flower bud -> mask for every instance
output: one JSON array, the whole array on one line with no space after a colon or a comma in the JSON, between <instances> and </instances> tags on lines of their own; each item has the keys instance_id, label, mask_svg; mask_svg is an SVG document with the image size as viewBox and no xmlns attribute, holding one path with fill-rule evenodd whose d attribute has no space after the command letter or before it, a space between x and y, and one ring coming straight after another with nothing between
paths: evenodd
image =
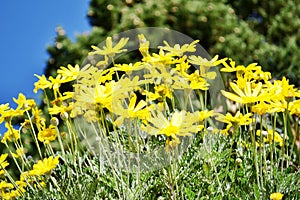
<instances>
[{"instance_id":1,"label":"flower bud","mask_svg":"<svg viewBox=\"0 0 300 200\"><path fill-rule=\"evenodd\" d=\"M50 120L50 123L54 126L58 126L59 122L59 121L56 117L52 117Z\"/></svg>"},{"instance_id":2,"label":"flower bud","mask_svg":"<svg viewBox=\"0 0 300 200\"><path fill-rule=\"evenodd\" d=\"M28 129L24 127L23 126L22 131L25 135L28 131Z\"/></svg>"},{"instance_id":3,"label":"flower bud","mask_svg":"<svg viewBox=\"0 0 300 200\"><path fill-rule=\"evenodd\" d=\"M67 133L65 132L61 132L61 136L62 138L66 138Z\"/></svg>"},{"instance_id":4,"label":"flower bud","mask_svg":"<svg viewBox=\"0 0 300 200\"><path fill-rule=\"evenodd\" d=\"M26 110L29 106L29 105L26 101L23 106Z\"/></svg>"},{"instance_id":5,"label":"flower bud","mask_svg":"<svg viewBox=\"0 0 300 200\"><path fill-rule=\"evenodd\" d=\"M262 131L261 133L263 137L268 137L268 132L266 131Z\"/></svg>"},{"instance_id":6,"label":"flower bud","mask_svg":"<svg viewBox=\"0 0 300 200\"><path fill-rule=\"evenodd\" d=\"M69 118L69 114L66 112L64 112L60 114L61 119L65 121L66 120Z\"/></svg>"},{"instance_id":7,"label":"flower bud","mask_svg":"<svg viewBox=\"0 0 300 200\"><path fill-rule=\"evenodd\" d=\"M235 161L235 165L240 166L242 163L242 159L241 158L237 158Z\"/></svg>"},{"instance_id":8,"label":"flower bud","mask_svg":"<svg viewBox=\"0 0 300 200\"><path fill-rule=\"evenodd\" d=\"M214 128L210 126L206 129L209 131L213 131L214 129Z\"/></svg>"}]
</instances>

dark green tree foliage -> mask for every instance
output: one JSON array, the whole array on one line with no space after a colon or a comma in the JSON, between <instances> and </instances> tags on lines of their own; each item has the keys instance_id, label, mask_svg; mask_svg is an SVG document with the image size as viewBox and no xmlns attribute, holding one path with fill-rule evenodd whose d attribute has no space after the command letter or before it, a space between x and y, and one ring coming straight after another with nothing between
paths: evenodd
<instances>
[{"instance_id":1,"label":"dark green tree foliage","mask_svg":"<svg viewBox=\"0 0 300 200\"><path fill-rule=\"evenodd\" d=\"M299 51L300 43L300 0L273 0L275 1L260 0L262 1L254 0L237 1L231 0L228 2L236 11L239 18L249 24L249 27L261 35L265 47L264 49L258 48L256 50L259 62L267 70L271 71L273 75L278 77L287 75L295 84L300 85L297 81L300 77L300 69L297 62L300 57L300 49Z\"/></svg>"},{"instance_id":2,"label":"dark green tree foliage","mask_svg":"<svg viewBox=\"0 0 300 200\"><path fill-rule=\"evenodd\" d=\"M51 75L55 76L55 70L61 66L65 66L68 64L81 64L83 60L87 55L87 52L91 50L90 45L96 45L104 40L107 36L127 30L140 27L167 27L171 29L179 31L195 39L200 39L200 44L212 55L218 54L223 57L230 57L237 61L237 64L243 64L247 65L251 62L258 62L266 70L271 71L273 77L279 77L284 75L293 80L300 78L300 69L297 65L300 58L300 0L273 0L275 1L259 0L187 0L90 0L90 8L87 14L88 20L92 27L89 33L85 33L77 37L77 41L72 42L64 32L62 28L58 28L54 44L48 47L49 58L46 69L46 75Z\"/></svg>"}]
</instances>

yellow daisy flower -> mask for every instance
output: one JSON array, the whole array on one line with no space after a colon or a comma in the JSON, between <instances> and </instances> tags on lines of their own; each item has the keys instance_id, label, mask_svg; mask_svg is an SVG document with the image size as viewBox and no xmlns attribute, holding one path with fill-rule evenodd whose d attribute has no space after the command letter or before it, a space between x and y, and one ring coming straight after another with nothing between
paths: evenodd
<instances>
[{"instance_id":1,"label":"yellow daisy flower","mask_svg":"<svg viewBox=\"0 0 300 200\"><path fill-rule=\"evenodd\" d=\"M116 125L120 126L125 118L138 118L142 120L150 117L151 113L150 114L151 107L147 107L147 103L143 100L140 100L137 104L137 98L136 94L133 93L128 106L125 110L124 107L118 103L115 103L114 106L115 107L113 112L116 114L120 115L120 117L115 121Z\"/></svg>"},{"instance_id":2,"label":"yellow daisy flower","mask_svg":"<svg viewBox=\"0 0 300 200\"><path fill-rule=\"evenodd\" d=\"M21 147L16 149L16 153L12 153L12 155L16 158L18 158L22 156L23 154L24 156L24 149Z\"/></svg>"},{"instance_id":3,"label":"yellow daisy flower","mask_svg":"<svg viewBox=\"0 0 300 200\"><path fill-rule=\"evenodd\" d=\"M7 131L5 132L3 137L1 141L2 143L6 143L7 140L11 142L15 141L20 139L20 134L19 130L15 129L10 122L6 122L8 123L5 123L5 127L7 128Z\"/></svg>"},{"instance_id":4,"label":"yellow daisy flower","mask_svg":"<svg viewBox=\"0 0 300 200\"><path fill-rule=\"evenodd\" d=\"M230 85L233 90L236 94L221 90L221 93L227 98L238 103L245 104L254 103L259 101L264 100L265 96L264 94L261 94L262 88L262 83L260 82L253 88L252 83L248 82L246 82L242 90L237 84L230 82Z\"/></svg>"},{"instance_id":5,"label":"yellow daisy flower","mask_svg":"<svg viewBox=\"0 0 300 200\"><path fill-rule=\"evenodd\" d=\"M106 40L106 46L102 47L104 48L102 49L98 47L93 45L92 47L95 51L89 53L89 55L103 55L104 57L104 61L101 61L97 63L97 66L102 65L107 63L108 59L108 57L113 58L115 55L116 54L120 53L125 52L128 50L126 49L122 49L127 43L129 39L130 38L121 38L121 39L113 48L112 37L107 37Z\"/></svg>"},{"instance_id":6,"label":"yellow daisy flower","mask_svg":"<svg viewBox=\"0 0 300 200\"><path fill-rule=\"evenodd\" d=\"M279 143L279 146L282 147L283 145L283 139L279 134L278 132L273 132L275 131L271 130L268 129L267 131L263 131L263 133L265 132L267 136L265 138L264 136L264 141L265 143L269 143L272 144L274 140L275 143ZM260 136L262 134L260 130L257 130L256 135Z\"/></svg>"},{"instance_id":7,"label":"yellow daisy flower","mask_svg":"<svg viewBox=\"0 0 300 200\"><path fill-rule=\"evenodd\" d=\"M298 115L300 114L300 101L299 99L294 101L289 103L288 108L289 110L291 115L295 114Z\"/></svg>"},{"instance_id":8,"label":"yellow daisy flower","mask_svg":"<svg viewBox=\"0 0 300 200\"><path fill-rule=\"evenodd\" d=\"M33 93L37 93L38 90L41 89L43 90L51 87L52 86L51 82L47 79L45 75L40 76L35 74L33 75L36 76L39 80L36 82L34 84L35 87L33 91L35 92Z\"/></svg>"},{"instance_id":9,"label":"yellow daisy flower","mask_svg":"<svg viewBox=\"0 0 300 200\"><path fill-rule=\"evenodd\" d=\"M270 199L273 200L282 200L282 199L284 195L285 194L283 194L279 192L275 192L277 193L273 193L270 195Z\"/></svg>"},{"instance_id":10,"label":"yellow daisy flower","mask_svg":"<svg viewBox=\"0 0 300 200\"><path fill-rule=\"evenodd\" d=\"M239 125L249 125L252 121L252 113L248 113L244 115L238 111L234 116L230 113L226 113L225 117L224 115L220 113L216 113L215 115L217 116L216 119L217 120L228 124Z\"/></svg>"},{"instance_id":11,"label":"yellow daisy flower","mask_svg":"<svg viewBox=\"0 0 300 200\"><path fill-rule=\"evenodd\" d=\"M170 53L166 53L161 49L157 55L157 53L153 53L152 56L148 55L147 57L143 57L142 61L146 63L152 64L155 65L159 63L165 65L169 65L174 64L175 60L172 54Z\"/></svg>"},{"instance_id":12,"label":"yellow daisy flower","mask_svg":"<svg viewBox=\"0 0 300 200\"><path fill-rule=\"evenodd\" d=\"M59 161L59 156L53 159L53 156L48 157L50 158L44 158L43 160L39 160L38 163L37 163L33 165L33 169L29 171L29 175L36 175L40 176L46 174L50 174L52 170L53 169L58 165Z\"/></svg>"},{"instance_id":13,"label":"yellow daisy flower","mask_svg":"<svg viewBox=\"0 0 300 200\"><path fill-rule=\"evenodd\" d=\"M196 45L199 41L200 40L196 40L194 41L190 44L185 44L180 47L180 45L179 44L175 44L174 47L171 47L166 40L162 42L166 45L164 46L159 46L158 48L162 49L163 50L168 51L173 54L175 55L173 56L184 56L182 55L186 52L195 52L196 50L195 45L196 47Z\"/></svg>"},{"instance_id":14,"label":"yellow daisy flower","mask_svg":"<svg viewBox=\"0 0 300 200\"><path fill-rule=\"evenodd\" d=\"M9 154L1 154L0 159L0 176L4 174L4 170L9 164L6 160L6 159L8 155Z\"/></svg>"},{"instance_id":15,"label":"yellow daisy flower","mask_svg":"<svg viewBox=\"0 0 300 200\"><path fill-rule=\"evenodd\" d=\"M142 129L151 135L162 135L169 136L173 138L175 138L178 136L190 136L198 132L199 128L197 124L199 121L199 114L198 112L192 113L191 113L184 111L175 111L170 118L165 117L162 112L157 111L159 112L155 113L153 112L151 117L146 121L148 121L147 125L142 127Z\"/></svg>"},{"instance_id":16,"label":"yellow daisy flower","mask_svg":"<svg viewBox=\"0 0 300 200\"><path fill-rule=\"evenodd\" d=\"M68 64L67 67L65 67L61 66L60 69L57 70L57 73L61 75L61 76L66 78L66 79L70 81L74 80L78 77L80 70L79 66L78 64L73 67L72 65Z\"/></svg>"},{"instance_id":17,"label":"yellow daisy flower","mask_svg":"<svg viewBox=\"0 0 300 200\"><path fill-rule=\"evenodd\" d=\"M211 111L205 110L201 111L199 113L199 120L200 122L204 122L204 120L214 115L214 113L215 115L214 110L209 110Z\"/></svg>"},{"instance_id":18,"label":"yellow daisy flower","mask_svg":"<svg viewBox=\"0 0 300 200\"><path fill-rule=\"evenodd\" d=\"M38 140L45 143L45 144L49 144L51 142L49 141L54 141L56 139L57 135L58 134L55 126L51 125L47 128L43 127L43 128L40 132L39 130L38 136Z\"/></svg>"},{"instance_id":19,"label":"yellow daisy flower","mask_svg":"<svg viewBox=\"0 0 300 200\"><path fill-rule=\"evenodd\" d=\"M30 109L30 107L32 107L36 105L35 101L32 99L26 99L25 95L21 93L19 93L18 98L19 99L13 98L13 100L16 104L17 103L18 106L17 106L16 110L18 110L22 108L24 108L26 110Z\"/></svg>"},{"instance_id":20,"label":"yellow daisy flower","mask_svg":"<svg viewBox=\"0 0 300 200\"><path fill-rule=\"evenodd\" d=\"M138 37L140 45L139 50L143 57L145 57L149 56L149 50L150 42L146 40L145 36L143 34L139 34Z\"/></svg>"},{"instance_id":21,"label":"yellow daisy flower","mask_svg":"<svg viewBox=\"0 0 300 200\"><path fill-rule=\"evenodd\" d=\"M199 74L199 70L196 70L195 72L190 75L189 75L188 79L190 82L190 88L194 89L207 90L208 90L209 83L207 83L207 81Z\"/></svg>"},{"instance_id":22,"label":"yellow daisy flower","mask_svg":"<svg viewBox=\"0 0 300 200\"><path fill-rule=\"evenodd\" d=\"M117 71L123 71L128 74L129 73L133 71L137 71L144 68L144 66L142 62L137 62L133 64L132 63L128 64L115 64L114 67L116 68L113 68Z\"/></svg>"}]
</instances>

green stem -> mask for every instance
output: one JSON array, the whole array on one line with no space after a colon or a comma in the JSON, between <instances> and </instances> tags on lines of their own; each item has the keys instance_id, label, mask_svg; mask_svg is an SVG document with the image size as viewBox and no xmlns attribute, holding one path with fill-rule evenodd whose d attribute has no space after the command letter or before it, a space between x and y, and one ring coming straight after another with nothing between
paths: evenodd
<instances>
[{"instance_id":1,"label":"green stem","mask_svg":"<svg viewBox=\"0 0 300 200\"><path fill-rule=\"evenodd\" d=\"M253 148L253 151L255 152L253 152L255 168L256 170L256 176L257 182L259 189L261 189L259 177L259 170L257 156L257 151L255 137L255 133L252 129L251 131L251 137L254 150Z\"/></svg>"},{"instance_id":2,"label":"green stem","mask_svg":"<svg viewBox=\"0 0 300 200\"><path fill-rule=\"evenodd\" d=\"M260 165L260 169L261 185L262 183L261 187L264 188L263 183L264 183L263 176L263 157L262 159L263 150L265 143L264 145L264 140L262 132L262 125L263 121L262 119L262 115L260 115L260 145L259 149Z\"/></svg>"},{"instance_id":3,"label":"green stem","mask_svg":"<svg viewBox=\"0 0 300 200\"><path fill-rule=\"evenodd\" d=\"M175 160L174 160L171 159L176 157L175 154L176 149L172 149L170 152L170 166L168 172L169 170L168 177L169 175L168 179L170 195L170 199L172 200L176 200L177 199L176 195L176 191L177 185L176 176L177 164ZM172 162L173 161L173 164Z\"/></svg>"},{"instance_id":4,"label":"green stem","mask_svg":"<svg viewBox=\"0 0 300 200\"><path fill-rule=\"evenodd\" d=\"M56 179L55 178L50 176L51 181L52 181L55 186L59 191L62 195L64 199L68 200L66 199L69 199L67 197L61 189L57 183Z\"/></svg>"},{"instance_id":5,"label":"green stem","mask_svg":"<svg viewBox=\"0 0 300 200\"><path fill-rule=\"evenodd\" d=\"M28 111L26 111L26 113L30 122L30 125L32 130L31 134L33 135L34 141L37 147L39 154L39 155L41 159L43 158L40 148L38 140L36 136L36 133L34 128L33 123Z\"/></svg>"},{"instance_id":6,"label":"green stem","mask_svg":"<svg viewBox=\"0 0 300 200\"><path fill-rule=\"evenodd\" d=\"M287 159L288 157L288 142L286 141L287 139L287 119L288 111L287 108L283 114L284 129L283 144L282 153L283 153L281 165L281 172L283 172L285 157L285 155ZM273 137L274 139L274 134ZM288 108L288 105L287 106Z\"/></svg>"},{"instance_id":7,"label":"green stem","mask_svg":"<svg viewBox=\"0 0 300 200\"><path fill-rule=\"evenodd\" d=\"M62 142L61 134L58 128L56 126L56 130L58 134L58 139L59 143L62 153L64 160L66 160L66 156L63 143Z\"/></svg>"}]
</instances>

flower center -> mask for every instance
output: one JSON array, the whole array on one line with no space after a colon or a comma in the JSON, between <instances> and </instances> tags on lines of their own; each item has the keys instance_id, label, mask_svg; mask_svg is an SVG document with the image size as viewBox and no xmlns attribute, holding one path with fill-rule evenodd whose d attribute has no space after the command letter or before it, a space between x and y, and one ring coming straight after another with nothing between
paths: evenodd
<instances>
[{"instance_id":1,"label":"flower center","mask_svg":"<svg viewBox=\"0 0 300 200\"><path fill-rule=\"evenodd\" d=\"M163 129L162 132L164 134L167 136L175 135L178 131L180 129L176 126L174 126L170 124L170 125Z\"/></svg>"}]
</instances>

